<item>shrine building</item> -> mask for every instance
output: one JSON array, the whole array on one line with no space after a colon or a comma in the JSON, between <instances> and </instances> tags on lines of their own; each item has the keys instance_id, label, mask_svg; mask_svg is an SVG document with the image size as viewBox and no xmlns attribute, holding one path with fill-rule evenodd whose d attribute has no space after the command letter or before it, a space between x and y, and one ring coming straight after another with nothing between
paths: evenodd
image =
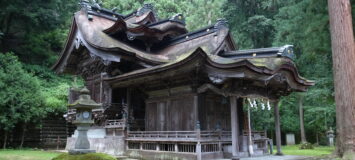
<instances>
[{"instance_id":1,"label":"shrine building","mask_svg":"<svg viewBox=\"0 0 355 160\"><path fill-rule=\"evenodd\" d=\"M234 41L225 19L219 19L213 24L195 31L188 31L185 24L184 15L178 14L166 19L159 18L152 4L146 4L132 13L125 15L103 8L98 4L85 1L80 1L81 9L75 13L69 35L63 50L53 69L56 73L77 75L83 78L93 100L102 104L102 108L93 111L95 123L88 132L88 136L92 149L117 156L125 156L149 159L197 159L236 158L269 154L271 141L270 137L274 137L277 154L282 154L279 108L278 103L280 97L288 95L293 92L305 92L314 82L301 77L293 60L295 56L292 45L286 45L278 47L243 50L238 50L238 43ZM245 106L256 104L255 101L273 110L275 122L275 136L267 135L265 131L252 130ZM72 136L68 137L66 149L72 149L76 136L76 131ZM74 102L78 95L77 89L70 89L69 103ZM69 123L75 120L75 110L69 110L65 117Z\"/></svg>"}]
</instances>

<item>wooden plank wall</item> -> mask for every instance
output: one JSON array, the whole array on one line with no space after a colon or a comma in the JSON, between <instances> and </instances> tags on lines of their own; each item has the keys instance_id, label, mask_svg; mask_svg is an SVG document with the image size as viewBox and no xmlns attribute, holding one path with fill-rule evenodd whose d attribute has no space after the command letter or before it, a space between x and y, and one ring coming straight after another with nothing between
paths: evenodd
<instances>
[{"instance_id":1,"label":"wooden plank wall","mask_svg":"<svg viewBox=\"0 0 355 160\"><path fill-rule=\"evenodd\" d=\"M62 149L65 147L67 136L72 134L73 130L72 126L67 126L69 125L63 117L61 113L56 115L50 115L46 118L42 120L40 125L38 124L30 123L25 126L27 130L25 134L24 143L24 147L48 148L55 149L60 148L58 149ZM21 124L18 124L10 134L9 132L7 146L16 148L20 145L22 134L23 129ZM0 144L3 145L3 138L4 132L0 129Z\"/></svg>"},{"instance_id":2,"label":"wooden plank wall","mask_svg":"<svg viewBox=\"0 0 355 160\"><path fill-rule=\"evenodd\" d=\"M146 125L145 127L147 131L189 131L194 130L194 124L195 126L194 118L196 114L193 108L194 101L193 100L193 95L189 94L184 94L186 95L172 96L164 97L152 99L148 99L146 102Z\"/></svg>"},{"instance_id":3,"label":"wooden plank wall","mask_svg":"<svg viewBox=\"0 0 355 160\"><path fill-rule=\"evenodd\" d=\"M200 117L199 117L201 124L201 129L204 130L216 130L218 125L219 125L219 129L231 131L231 126L230 121L231 123L230 112L229 99L224 97L220 95L214 94L210 92L206 92L202 97L202 105L203 106L199 107Z\"/></svg>"}]
</instances>

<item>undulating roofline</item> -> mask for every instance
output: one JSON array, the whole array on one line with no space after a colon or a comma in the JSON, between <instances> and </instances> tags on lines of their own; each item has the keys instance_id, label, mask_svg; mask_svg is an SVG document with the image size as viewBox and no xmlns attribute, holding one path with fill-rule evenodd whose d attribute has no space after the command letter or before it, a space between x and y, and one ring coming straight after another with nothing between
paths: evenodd
<instances>
[{"instance_id":1,"label":"undulating roofline","mask_svg":"<svg viewBox=\"0 0 355 160\"><path fill-rule=\"evenodd\" d=\"M259 57L257 58L264 57L287 57L293 59L295 58L293 50L293 45L285 45L281 47L259 48L260 49L258 49L238 50L234 51L223 52L223 53L219 55L223 57L238 58L248 58Z\"/></svg>"}]
</instances>

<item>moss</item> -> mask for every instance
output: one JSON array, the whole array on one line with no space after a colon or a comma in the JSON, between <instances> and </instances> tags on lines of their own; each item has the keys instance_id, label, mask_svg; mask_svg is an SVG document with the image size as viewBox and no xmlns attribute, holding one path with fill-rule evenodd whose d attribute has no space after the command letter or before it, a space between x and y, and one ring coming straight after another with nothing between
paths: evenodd
<instances>
[{"instance_id":1,"label":"moss","mask_svg":"<svg viewBox=\"0 0 355 160\"><path fill-rule=\"evenodd\" d=\"M53 160L115 160L117 159L109 155L101 153L92 153L76 155L70 155L66 153L64 154L62 154L52 159Z\"/></svg>"}]
</instances>

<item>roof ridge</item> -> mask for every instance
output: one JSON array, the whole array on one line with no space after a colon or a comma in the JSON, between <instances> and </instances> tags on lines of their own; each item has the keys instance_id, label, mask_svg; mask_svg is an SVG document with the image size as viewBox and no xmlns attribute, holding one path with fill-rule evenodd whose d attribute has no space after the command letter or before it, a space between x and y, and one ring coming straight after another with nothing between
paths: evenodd
<instances>
[{"instance_id":1,"label":"roof ridge","mask_svg":"<svg viewBox=\"0 0 355 160\"><path fill-rule=\"evenodd\" d=\"M166 42L170 45L174 45L173 44L179 43L196 38L212 33L216 32L217 31L224 28L228 28L228 23L226 19L222 18L220 19L218 19L215 24L207 26L197 30L183 34L172 39L168 42ZM197 36L191 36L194 35L195 35ZM195 34L200 34L198 35Z\"/></svg>"}]
</instances>

